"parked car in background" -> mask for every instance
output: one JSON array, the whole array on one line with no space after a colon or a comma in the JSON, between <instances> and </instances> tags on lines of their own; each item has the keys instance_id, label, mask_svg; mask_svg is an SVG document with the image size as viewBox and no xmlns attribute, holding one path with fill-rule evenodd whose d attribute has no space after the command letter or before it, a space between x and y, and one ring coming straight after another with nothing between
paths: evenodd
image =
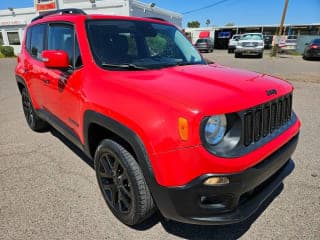
<instances>
[{"instance_id":1,"label":"parked car in background","mask_svg":"<svg viewBox=\"0 0 320 240\"><path fill-rule=\"evenodd\" d=\"M239 40L241 35L240 34L236 34L232 36L233 37L229 39L228 48L228 53L233 53L236 48L238 41Z\"/></svg>"},{"instance_id":2,"label":"parked car in background","mask_svg":"<svg viewBox=\"0 0 320 240\"><path fill-rule=\"evenodd\" d=\"M264 57L263 56L264 44L263 35L260 33L244 33L246 34L242 34L239 40L235 50L235 57L237 58L243 55L256 55L260 58Z\"/></svg>"},{"instance_id":3,"label":"parked car in background","mask_svg":"<svg viewBox=\"0 0 320 240\"><path fill-rule=\"evenodd\" d=\"M284 41L283 47L282 45L279 50L281 51L279 52L295 51L297 47L297 36L295 35L288 35Z\"/></svg>"},{"instance_id":4,"label":"parked car in background","mask_svg":"<svg viewBox=\"0 0 320 240\"><path fill-rule=\"evenodd\" d=\"M201 38L197 40L195 44L195 47L200 51L213 52L214 46L214 42L212 38Z\"/></svg>"},{"instance_id":5,"label":"parked car in background","mask_svg":"<svg viewBox=\"0 0 320 240\"><path fill-rule=\"evenodd\" d=\"M316 58L320 59L320 38L315 38L317 39L313 39L310 43L306 43L307 46L306 47L303 54L303 58L305 59L309 59Z\"/></svg>"},{"instance_id":6,"label":"parked car in background","mask_svg":"<svg viewBox=\"0 0 320 240\"><path fill-rule=\"evenodd\" d=\"M272 48L273 36L274 35L265 35L263 36L264 42L264 49L270 49Z\"/></svg>"}]
</instances>

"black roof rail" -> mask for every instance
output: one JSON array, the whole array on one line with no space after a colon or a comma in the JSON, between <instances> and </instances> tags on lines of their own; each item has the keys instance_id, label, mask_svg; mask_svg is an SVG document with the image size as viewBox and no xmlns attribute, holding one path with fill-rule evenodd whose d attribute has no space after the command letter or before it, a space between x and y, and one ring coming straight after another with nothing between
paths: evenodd
<instances>
[{"instance_id":1,"label":"black roof rail","mask_svg":"<svg viewBox=\"0 0 320 240\"><path fill-rule=\"evenodd\" d=\"M61 9L50 11L47 12L32 19L31 22L33 22L35 21L51 15L58 14L76 14L87 15L83 10L74 8L68 8L64 9Z\"/></svg>"},{"instance_id":2,"label":"black roof rail","mask_svg":"<svg viewBox=\"0 0 320 240\"><path fill-rule=\"evenodd\" d=\"M167 22L168 21L162 18L154 17L146 17L147 19L151 19L161 21Z\"/></svg>"}]
</instances>

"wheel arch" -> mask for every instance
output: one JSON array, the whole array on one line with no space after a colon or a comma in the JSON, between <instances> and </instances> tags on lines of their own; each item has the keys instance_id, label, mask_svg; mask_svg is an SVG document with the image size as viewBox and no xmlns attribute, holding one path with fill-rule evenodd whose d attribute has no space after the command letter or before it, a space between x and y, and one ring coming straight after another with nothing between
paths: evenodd
<instances>
[{"instance_id":1,"label":"wheel arch","mask_svg":"<svg viewBox=\"0 0 320 240\"><path fill-rule=\"evenodd\" d=\"M27 88L27 86L25 80L23 79L24 78L18 75L16 75L16 80L17 84L20 94L21 94L23 88Z\"/></svg>"},{"instance_id":2,"label":"wheel arch","mask_svg":"<svg viewBox=\"0 0 320 240\"><path fill-rule=\"evenodd\" d=\"M96 148L101 141L107 137L117 142L126 148L135 158L138 163L142 169L146 179L153 176L153 172L146 148L140 137L132 130L126 126L111 118L100 113L96 112L92 110L87 110L84 115L84 122L83 126L84 136L84 149L87 155L89 155L93 159ZM94 133L99 135L91 135Z\"/></svg>"}]
</instances>

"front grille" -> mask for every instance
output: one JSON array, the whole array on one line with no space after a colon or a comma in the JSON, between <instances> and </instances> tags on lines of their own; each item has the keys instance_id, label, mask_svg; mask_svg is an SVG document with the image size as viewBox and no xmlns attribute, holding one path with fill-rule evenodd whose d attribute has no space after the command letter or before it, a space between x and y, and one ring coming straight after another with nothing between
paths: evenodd
<instances>
[{"instance_id":1,"label":"front grille","mask_svg":"<svg viewBox=\"0 0 320 240\"><path fill-rule=\"evenodd\" d=\"M249 146L250 144L258 141L262 138L272 133L279 128L287 123L291 119L292 113L292 94L289 94L272 101L262 105L246 110L243 116L243 138L243 142L245 146Z\"/></svg>"},{"instance_id":2,"label":"front grille","mask_svg":"<svg viewBox=\"0 0 320 240\"><path fill-rule=\"evenodd\" d=\"M256 42L243 42L242 45L244 47L255 47L259 44Z\"/></svg>"}]
</instances>

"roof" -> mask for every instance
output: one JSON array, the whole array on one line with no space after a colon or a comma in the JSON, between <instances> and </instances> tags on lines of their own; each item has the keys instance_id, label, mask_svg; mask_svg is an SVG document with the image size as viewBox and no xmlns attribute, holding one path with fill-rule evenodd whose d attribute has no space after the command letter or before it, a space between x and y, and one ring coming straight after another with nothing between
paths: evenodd
<instances>
[{"instance_id":1,"label":"roof","mask_svg":"<svg viewBox=\"0 0 320 240\"><path fill-rule=\"evenodd\" d=\"M145 21L165 24L169 25L173 25L173 24L162 19L156 18L145 18L141 17L125 16L110 15L100 14L87 14L83 11L78 9L59 9L61 10L56 10L48 13L44 15L40 16L37 17L32 20L31 25L44 22L51 21L68 21L74 22L78 20L82 20L91 19L95 20L104 19L110 19L138 21Z\"/></svg>"}]
</instances>

